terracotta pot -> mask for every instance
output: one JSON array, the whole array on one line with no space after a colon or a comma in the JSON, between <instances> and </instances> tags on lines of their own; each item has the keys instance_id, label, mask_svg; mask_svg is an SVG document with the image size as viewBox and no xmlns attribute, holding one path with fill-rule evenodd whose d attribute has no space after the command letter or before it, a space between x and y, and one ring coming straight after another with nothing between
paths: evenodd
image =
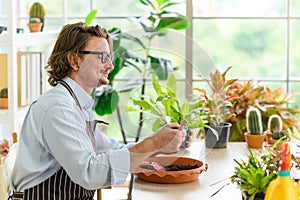
<instances>
[{"instance_id":1,"label":"terracotta pot","mask_svg":"<svg viewBox=\"0 0 300 200\"><path fill-rule=\"evenodd\" d=\"M169 171L157 171L145 169L142 168L138 169L139 173L137 173L138 178L141 180L148 182L157 183L161 183L174 184L191 182L197 180L200 174L208 169L208 165L199 160L194 159L185 157L174 157L162 156L160 157L151 157L147 159L147 161L152 162L156 162L164 166L166 166L176 164L188 166L189 165L195 165L195 164L199 166L198 168L190 169L191 170Z\"/></svg>"},{"instance_id":2,"label":"terracotta pot","mask_svg":"<svg viewBox=\"0 0 300 200\"><path fill-rule=\"evenodd\" d=\"M262 148L262 146L265 140L265 134L257 135L253 135L247 132L245 134L245 139L247 143L247 145L251 148Z\"/></svg>"},{"instance_id":3,"label":"terracotta pot","mask_svg":"<svg viewBox=\"0 0 300 200\"><path fill-rule=\"evenodd\" d=\"M272 138L272 135L270 131L266 131L265 133L266 137L266 140L269 145L272 145L276 143L277 141L277 140ZM287 139L283 140L280 142L279 143L276 147L277 150L281 151L283 147L283 145L284 143L289 141L290 140Z\"/></svg>"},{"instance_id":4,"label":"terracotta pot","mask_svg":"<svg viewBox=\"0 0 300 200\"><path fill-rule=\"evenodd\" d=\"M0 98L0 109L8 109L8 98Z\"/></svg>"},{"instance_id":5,"label":"terracotta pot","mask_svg":"<svg viewBox=\"0 0 300 200\"><path fill-rule=\"evenodd\" d=\"M40 32L42 27L43 23L28 23L28 25L30 32Z\"/></svg>"}]
</instances>

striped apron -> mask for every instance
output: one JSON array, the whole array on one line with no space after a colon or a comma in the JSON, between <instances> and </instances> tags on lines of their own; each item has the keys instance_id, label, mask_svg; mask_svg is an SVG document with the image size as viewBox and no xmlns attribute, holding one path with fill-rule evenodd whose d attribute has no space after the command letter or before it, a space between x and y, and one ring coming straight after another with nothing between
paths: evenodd
<instances>
[{"instance_id":1,"label":"striped apron","mask_svg":"<svg viewBox=\"0 0 300 200\"><path fill-rule=\"evenodd\" d=\"M63 168L62 168L49 178L43 182L29 189L25 189L23 193L19 192L16 192L9 197L9 199L32 200L93 200L95 190L88 190L73 182ZM96 121L86 121L86 132L90 138L93 145L95 151L95 140L93 135ZM60 82L69 92L81 110L82 109L77 98L75 94L71 88L66 82L61 80Z\"/></svg>"}]
</instances>

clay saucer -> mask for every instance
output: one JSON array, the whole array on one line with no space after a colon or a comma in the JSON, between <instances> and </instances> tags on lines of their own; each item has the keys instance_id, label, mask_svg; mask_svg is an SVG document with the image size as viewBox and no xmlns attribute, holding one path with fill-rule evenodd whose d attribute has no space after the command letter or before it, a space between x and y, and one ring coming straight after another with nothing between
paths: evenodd
<instances>
[{"instance_id":1,"label":"clay saucer","mask_svg":"<svg viewBox=\"0 0 300 200\"><path fill-rule=\"evenodd\" d=\"M192 165L196 165L200 167L188 170L172 171L158 171L145 169L141 168L139 169L140 171L137 175L139 179L147 182L158 183L165 183L169 184L178 183L185 183L190 182L196 180L203 171L207 171L208 167L208 165L198 160L190 158L182 157L152 157L147 159L147 161L151 162L155 162L160 164L164 166L172 165L176 164L185 166Z\"/></svg>"}]
</instances>

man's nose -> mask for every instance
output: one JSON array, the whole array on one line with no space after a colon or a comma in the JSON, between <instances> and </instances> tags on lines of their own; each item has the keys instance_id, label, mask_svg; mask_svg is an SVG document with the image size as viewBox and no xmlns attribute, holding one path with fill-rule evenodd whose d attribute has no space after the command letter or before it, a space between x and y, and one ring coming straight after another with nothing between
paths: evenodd
<instances>
[{"instance_id":1,"label":"man's nose","mask_svg":"<svg viewBox=\"0 0 300 200\"><path fill-rule=\"evenodd\" d=\"M107 63L105 66L108 70L109 69L113 70L114 68L114 66L111 60L109 59L108 58Z\"/></svg>"}]
</instances>

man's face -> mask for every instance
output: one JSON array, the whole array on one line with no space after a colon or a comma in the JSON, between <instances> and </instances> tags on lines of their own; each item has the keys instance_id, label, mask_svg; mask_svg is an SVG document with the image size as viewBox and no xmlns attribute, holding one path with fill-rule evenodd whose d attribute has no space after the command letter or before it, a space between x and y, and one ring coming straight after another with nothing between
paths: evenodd
<instances>
[{"instance_id":1,"label":"man's face","mask_svg":"<svg viewBox=\"0 0 300 200\"><path fill-rule=\"evenodd\" d=\"M77 80L84 88L89 90L100 86L105 84L105 85L109 83L108 76L110 72L114 67L110 56L111 54L108 42L105 38L95 37L91 37L91 38L86 47L81 53L83 58L78 60L79 68L77 75Z\"/></svg>"}]
</instances>

